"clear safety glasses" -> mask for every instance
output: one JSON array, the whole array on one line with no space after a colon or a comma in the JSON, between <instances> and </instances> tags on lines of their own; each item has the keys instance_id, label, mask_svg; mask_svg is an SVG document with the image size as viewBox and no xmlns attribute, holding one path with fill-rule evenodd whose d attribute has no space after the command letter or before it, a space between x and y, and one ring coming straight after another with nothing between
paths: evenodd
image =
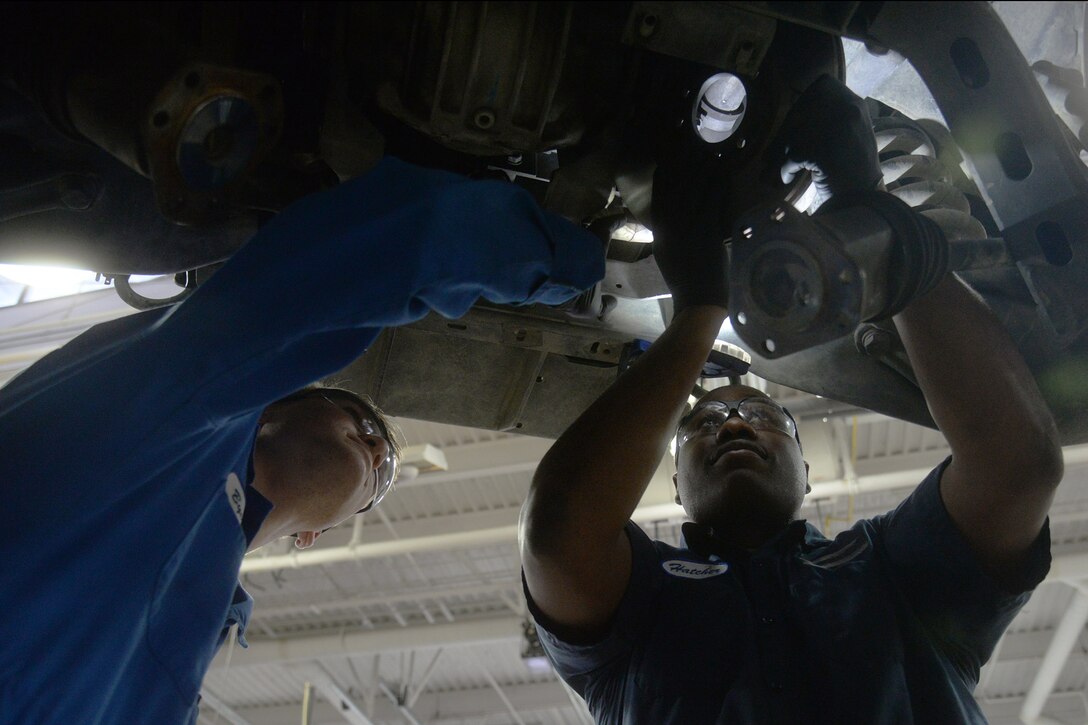
<instances>
[{"instance_id":1,"label":"clear safety glasses","mask_svg":"<svg viewBox=\"0 0 1088 725\"><path fill-rule=\"evenodd\" d=\"M745 421L754 428L765 430L777 430L797 439L797 429L796 422L787 410L770 399L762 396L753 396L737 401L724 401L714 400L699 404L686 416L680 422L677 429L677 448L681 447L691 438L703 432L717 431L735 411Z\"/></svg>"},{"instance_id":2,"label":"clear safety glasses","mask_svg":"<svg viewBox=\"0 0 1088 725\"><path fill-rule=\"evenodd\" d=\"M374 470L375 486L374 496L368 505L361 509L356 513L363 513L371 510L376 507L391 489L399 468L399 462L393 451L393 447L389 440L388 434L378 422L365 417L361 411L360 405L353 397L343 396L346 403L337 403L329 397L330 393L336 398L336 391L326 390L313 393L350 415L362 435L373 435L383 438L389 443L386 456L380 465Z\"/></svg>"}]
</instances>

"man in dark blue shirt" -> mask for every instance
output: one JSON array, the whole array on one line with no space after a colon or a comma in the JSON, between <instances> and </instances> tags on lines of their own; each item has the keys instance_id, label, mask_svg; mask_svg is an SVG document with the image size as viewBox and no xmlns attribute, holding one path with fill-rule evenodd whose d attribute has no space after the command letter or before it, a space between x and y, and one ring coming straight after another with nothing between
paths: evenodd
<instances>
[{"instance_id":1,"label":"man in dark blue shirt","mask_svg":"<svg viewBox=\"0 0 1088 725\"><path fill-rule=\"evenodd\" d=\"M5 613L0 618L0 724L178 723L195 721L199 686L228 623L238 623L241 643L252 601L236 584L243 553L281 536L296 534L301 547L311 544L320 531L377 502L392 480L391 438L379 413L350 393L304 387L346 366L365 351L382 327L407 323L433 311L456 319L481 297L499 303L561 303L604 276L603 246L594 236L540 209L527 194L510 184L478 182L385 159L372 172L339 187L301 200L271 221L191 298L171 309L147 312L97 326L28 369L0 391L0 528L7 536L0 583Z\"/></svg>"},{"instance_id":2,"label":"man in dark blue shirt","mask_svg":"<svg viewBox=\"0 0 1088 725\"><path fill-rule=\"evenodd\" d=\"M1055 426L1030 372L1000 324L977 296L951 275L893 318L931 411L953 452L894 512L862 522L830 542L797 517L809 484L795 423L785 410L759 390L733 385L711 391L680 417L727 312L720 240L727 234L713 220L714 205L685 203L700 187L666 184L660 169L655 185L655 256L673 292L677 315L656 343L562 435L538 467L522 516L521 544L527 593L540 637L558 672L583 696L599 723L943 723L984 721L970 694L999 636L1049 568L1049 540L1045 516L1064 468ZM806 95L822 109L807 116L804 134L790 139L788 173L807 167L830 196L875 188L881 178L871 129L860 99L826 77ZM676 494L691 519L679 549L651 540L628 520L674 434L677 440Z\"/></svg>"}]
</instances>

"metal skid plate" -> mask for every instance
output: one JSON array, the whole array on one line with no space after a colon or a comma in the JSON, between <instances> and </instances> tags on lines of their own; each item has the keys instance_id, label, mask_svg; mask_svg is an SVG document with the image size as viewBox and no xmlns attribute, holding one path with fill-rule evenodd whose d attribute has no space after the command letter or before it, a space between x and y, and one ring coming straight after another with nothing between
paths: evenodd
<instances>
[{"instance_id":1,"label":"metal skid plate","mask_svg":"<svg viewBox=\"0 0 1088 725\"><path fill-rule=\"evenodd\" d=\"M519 310L479 306L457 321L432 314L412 325L384 331L365 355L334 378L341 384L369 395L385 410L395 415L440 422L549 437L558 436L616 377L625 339L616 331L592 325L564 321L553 311L545 309Z\"/></svg>"},{"instance_id":2,"label":"metal skid plate","mask_svg":"<svg viewBox=\"0 0 1088 725\"><path fill-rule=\"evenodd\" d=\"M480 305L456 321L433 314L409 326L384 331L366 354L333 378L337 383L371 396L384 410L398 416L555 438L616 379L626 343L636 340L655 340L664 329L660 306L656 300L620 299L608 321L571 322L548 308L508 308ZM887 366L857 353L850 338L844 338L777 361L754 355L751 371L768 379L818 393L826 397L933 427L924 399L913 384ZM727 322L719 338L746 349Z\"/></svg>"}]
</instances>

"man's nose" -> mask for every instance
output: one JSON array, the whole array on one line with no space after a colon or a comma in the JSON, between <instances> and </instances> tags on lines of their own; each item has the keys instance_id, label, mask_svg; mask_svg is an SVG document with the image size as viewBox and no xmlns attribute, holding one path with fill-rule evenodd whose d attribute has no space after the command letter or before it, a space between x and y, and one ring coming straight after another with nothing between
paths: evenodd
<instances>
[{"instance_id":1,"label":"man's nose","mask_svg":"<svg viewBox=\"0 0 1088 725\"><path fill-rule=\"evenodd\" d=\"M756 434L755 430L748 421L741 417L738 411L735 410L730 412L727 418L719 427L716 436L719 440L730 440L743 437L754 438Z\"/></svg>"}]
</instances>

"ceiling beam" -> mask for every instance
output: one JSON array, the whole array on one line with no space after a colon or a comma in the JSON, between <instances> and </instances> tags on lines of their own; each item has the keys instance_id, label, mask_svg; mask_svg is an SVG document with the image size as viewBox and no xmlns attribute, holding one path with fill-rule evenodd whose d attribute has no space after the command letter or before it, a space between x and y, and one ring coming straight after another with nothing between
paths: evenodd
<instances>
[{"instance_id":1,"label":"ceiling beam","mask_svg":"<svg viewBox=\"0 0 1088 725\"><path fill-rule=\"evenodd\" d=\"M326 676L317 676L309 679L313 685L329 703L333 705L343 719L351 725L373 725L372 721L367 717L348 695Z\"/></svg>"},{"instance_id":2,"label":"ceiling beam","mask_svg":"<svg viewBox=\"0 0 1088 725\"><path fill-rule=\"evenodd\" d=\"M1088 594L1077 587L1069 607L1058 624L1049 647L1036 673L1034 680L1025 697L1020 714L1021 722L1029 724L1039 722L1044 708L1065 667L1070 654L1078 642L1081 634L1088 623Z\"/></svg>"},{"instance_id":3,"label":"ceiling beam","mask_svg":"<svg viewBox=\"0 0 1088 725\"><path fill-rule=\"evenodd\" d=\"M287 553L276 555L262 549L244 558L241 567L241 574L311 566L420 553L516 543L518 509L504 509L496 518L507 517L507 523L489 528L449 531L426 536L393 538L334 547L321 547L304 550L292 549ZM808 501L847 495L913 487L932 470L928 467L902 471L860 476L854 481L843 479L830 482L814 483ZM637 523L684 519L686 515L680 506L671 502L660 502L660 486L650 486L651 491L630 518ZM1088 445L1067 448L1065 452L1067 463L1071 465L1088 461ZM666 460L653 478L671 478ZM461 528L456 516L448 516L452 525Z\"/></svg>"},{"instance_id":4,"label":"ceiling beam","mask_svg":"<svg viewBox=\"0 0 1088 725\"><path fill-rule=\"evenodd\" d=\"M488 685L483 687L423 693L411 711L423 723L459 722L488 719L500 721L509 720L509 711L492 688ZM557 709L569 714L571 722L575 719L574 712L558 679L544 682L503 686L503 690L512 705L523 718L530 719L528 713ZM253 722L262 725L298 725L301 702L270 706L239 706L235 709ZM398 706L384 697L376 700L372 720L376 722L403 722L403 715ZM314 703L312 725L344 725L343 717L322 699Z\"/></svg>"},{"instance_id":5,"label":"ceiling beam","mask_svg":"<svg viewBox=\"0 0 1088 725\"><path fill-rule=\"evenodd\" d=\"M206 706L215 711L218 716L222 718L231 725L250 725L250 722L243 717L213 693L205 687L202 687L200 691L200 706L202 710Z\"/></svg>"},{"instance_id":6,"label":"ceiling beam","mask_svg":"<svg viewBox=\"0 0 1088 725\"><path fill-rule=\"evenodd\" d=\"M421 725L419 720L406 702L400 699L393 691L387 683L379 682L379 688L389 701L397 708L399 713L408 721L410 725Z\"/></svg>"},{"instance_id":7,"label":"ceiling beam","mask_svg":"<svg viewBox=\"0 0 1088 725\"><path fill-rule=\"evenodd\" d=\"M263 664L328 658L379 652L395 651L519 640L522 635L522 618L515 616L505 616L474 620L463 620L424 625L311 636L274 639L253 639L247 649L234 651L230 667L239 668ZM223 669L226 663L226 656L222 648L212 662L211 670Z\"/></svg>"}]
</instances>

